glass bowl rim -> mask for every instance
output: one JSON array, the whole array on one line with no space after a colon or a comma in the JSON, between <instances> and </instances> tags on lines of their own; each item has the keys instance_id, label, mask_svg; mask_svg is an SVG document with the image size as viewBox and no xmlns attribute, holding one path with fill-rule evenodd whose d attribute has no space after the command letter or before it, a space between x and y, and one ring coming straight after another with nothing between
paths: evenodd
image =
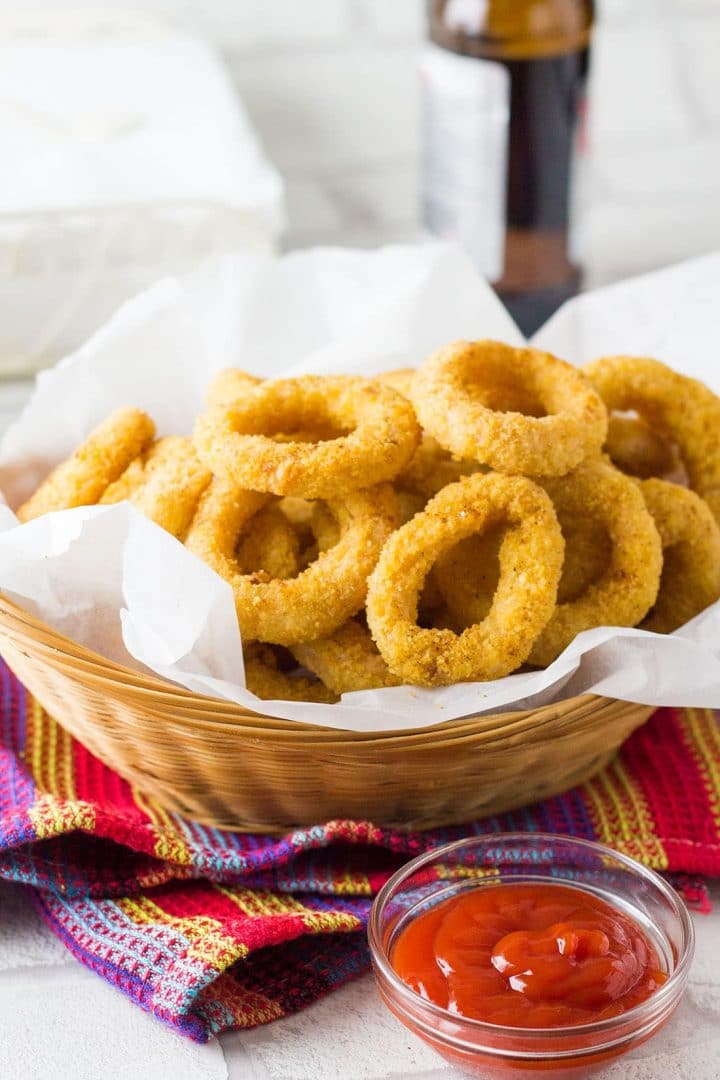
<instances>
[{"instance_id":1,"label":"glass bowl rim","mask_svg":"<svg viewBox=\"0 0 720 1080\"><path fill-rule=\"evenodd\" d=\"M649 1014L661 1011L663 1004L671 1001L685 981L694 956L695 932L689 909L680 895L655 871L629 856L597 841L545 832L512 831L475 835L432 848L402 865L381 888L373 902L369 917L367 934L373 964L400 997L436 1018L477 1033L533 1041L610 1033L620 1025L631 1027L634 1021L646 1021ZM683 945L676 964L665 983L647 999L623 1013L602 1020L579 1024L540 1028L525 1028L482 1021L452 1012L421 996L404 982L391 965L383 944L379 920L380 914L399 884L425 865L444 855L475 843L527 841L562 841L615 859L625 867L654 885L675 910L681 926ZM556 879L554 883L582 889L575 883Z\"/></svg>"}]
</instances>

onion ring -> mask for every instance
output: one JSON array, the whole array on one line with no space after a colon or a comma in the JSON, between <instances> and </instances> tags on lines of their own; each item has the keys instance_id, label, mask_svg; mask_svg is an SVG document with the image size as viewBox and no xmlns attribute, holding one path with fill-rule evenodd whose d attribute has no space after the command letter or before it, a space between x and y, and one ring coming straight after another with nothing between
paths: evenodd
<instances>
[{"instance_id":1,"label":"onion ring","mask_svg":"<svg viewBox=\"0 0 720 1080\"><path fill-rule=\"evenodd\" d=\"M643 479L653 477L663 477L673 472L677 465L676 456L671 445L642 418L611 413L609 417L608 432L604 449L614 465L626 474Z\"/></svg>"},{"instance_id":2,"label":"onion ring","mask_svg":"<svg viewBox=\"0 0 720 1080\"><path fill-rule=\"evenodd\" d=\"M311 526L315 504L313 501L292 497L285 497L280 499L277 505L289 522L305 536L309 537L312 531Z\"/></svg>"},{"instance_id":3,"label":"onion ring","mask_svg":"<svg viewBox=\"0 0 720 1080\"><path fill-rule=\"evenodd\" d=\"M134 408L123 408L117 410L97 427L70 457L56 467L28 500L17 509L19 521L25 522L52 511L81 506L95 505L109 485L118 479L131 462L146 448L153 438L155 430L152 420L141 410Z\"/></svg>"},{"instance_id":4,"label":"onion ring","mask_svg":"<svg viewBox=\"0 0 720 1080\"><path fill-rule=\"evenodd\" d=\"M460 543L437 562L427 580L436 582L441 598L447 609L446 624L455 629L462 629L485 618L491 606L500 576L500 548L505 536L504 530L497 529L483 536L470 537ZM561 578L558 589L557 603L562 604L576 599L605 572L609 564L612 549L609 534L589 518L571 518L559 519L565 541L565 554Z\"/></svg>"},{"instance_id":5,"label":"onion ring","mask_svg":"<svg viewBox=\"0 0 720 1080\"><path fill-rule=\"evenodd\" d=\"M279 668L275 654L271 646L267 645L252 644L244 647L244 660L246 689L262 700L285 700L332 704L337 702L338 696L320 681L315 681L303 676L288 675Z\"/></svg>"},{"instance_id":6,"label":"onion ring","mask_svg":"<svg viewBox=\"0 0 720 1080\"><path fill-rule=\"evenodd\" d=\"M117 480L113 481L105 490L98 501L98 505L113 505L123 501L127 501L141 486L145 481L148 469L153 467L157 457L163 453L164 439L153 440L150 446L132 461Z\"/></svg>"},{"instance_id":7,"label":"onion ring","mask_svg":"<svg viewBox=\"0 0 720 1080\"><path fill-rule=\"evenodd\" d=\"M411 406L401 395L377 382L350 376L310 376L262 383L241 401L226 409L210 409L196 423L195 440L200 458L218 475L231 481L239 488L307 498L328 498L393 478L407 463L416 449L420 432ZM349 433L314 445L297 441L282 443L270 437L274 432L311 431L328 427Z\"/></svg>"},{"instance_id":8,"label":"onion ring","mask_svg":"<svg viewBox=\"0 0 720 1080\"><path fill-rule=\"evenodd\" d=\"M228 407L244 397L264 380L238 368L225 368L218 371L208 386L206 392L206 401L210 407Z\"/></svg>"},{"instance_id":9,"label":"onion ring","mask_svg":"<svg viewBox=\"0 0 720 1080\"><path fill-rule=\"evenodd\" d=\"M399 487L429 498L448 484L456 481L465 475L470 475L483 469L476 461L458 459L442 447L435 438L423 431L419 444L413 456L403 470L396 478L396 483ZM411 390L416 369L407 368L388 371L377 376L378 380L390 386L409 400L411 399Z\"/></svg>"},{"instance_id":10,"label":"onion ring","mask_svg":"<svg viewBox=\"0 0 720 1080\"><path fill-rule=\"evenodd\" d=\"M291 515L295 517L294 530L301 544L298 569L304 569L317 559L318 555L332 547L337 543L340 533L337 521L325 503L321 501L290 500L286 498L281 500L281 506L291 503ZM300 520L306 511L297 509L293 504L303 503L307 509L307 518Z\"/></svg>"},{"instance_id":11,"label":"onion ring","mask_svg":"<svg viewBox=\"0 0 720 1080\"><path fill-rule=\"evenodd\" d=\"M284 497L279 500L278 507L297 535L300 548L300 565L304 569L317 555L317 548L312 527L312 520L315 503L307 500L290 497ZM308 557L315 548L312 558Z\"/></svg>"},{"instance_id":12,"label":"onion ring","mask_svg":"<svg viewBox=\"0 0 720 1080\"><path fill-rule=\"evenodd\" d=\"M238 368L228 368L220 370L208 387L206 393L207 404L212 408L228 409L244 398L250 392L265 381L261 378L250 374ZM339 431L326 424L311 430L294 430L290 433L276 432L271 436L275 442L298 442L309 443L333 439L337 437Z\"/></svg>"},{"instance_id":13,"label":"onion ring","mask_svg":"<svg viewBox=\"0 0 720 1080\"><path fill-rule=\"evenodd\" d=\"M415 368L396 369L386 370L376 375L375 378L382 383L390 387L410 401L412 383L416 372Z\"/></svg>"},{"instance_id":14,"label":"onion ring","mask_svg":"<svg viewBox=\"0 0 720 1080\"><path fill-rule=\"evenodd\" d=\"M300 536L276 503L260 509L252 518L238 546L236 556L239 569L245 574L263 571L271 578L283 579L292 578L298 573L300 566Z\"/></svg>"},{"instance_id":15,"label":"onion ring","mask_svg":"<svg viewBox=\"0 0 720 1080\"><path fill-rule=\"evenodd\" d=\"M662 550L660 537L637 484L610 465L598 459L587 463L568 476L542 482L555 506L560 523L587 516L608 533L612 547L610 562L604 573L577 598L558 605L547 625L536 641L529 656L529 663L543 667L551 663L581 631L600 626L634 626L647 614L657 597L662 566Z\"/></svg>"},{"instance_id":16,"label":"onion ring","mask_svg":"<svg viewBox=\"0 0 720 1080\"><path fill-rule=\"evenodd\" d=\"M479 536L471 536L461 541L437 561L427 580L434 580L453 624L464 628L483 621L489 612L500 578L500 549L505 536L505 530L501 523Z\"/></svg>"},{"instance_id":17,"label":"onion ring","mask_svg":"<svg viewBox=\"0 0 720 1080\"><path fill-rule=\"evenodd\" d=\"M163 469L172 456L177 442L182 442L182 437L166 436L155 440L131 462L119 478L107 487L98 501L98 505L113 505L123 501L129 501L155 473L159 469Z\"/></svg>"},{"instance_id":18,"label":"onion ring","mask_svg":"<svg viewBox=\"0 0 720 1080\"><path fill-rule=\"evenodd\" d=\"M207 403L212 408L228 409L245 397L265 380L250 374L238 368L226 368L217 373L206 392ZM271 436L275 442L295 442L310 443L335 439L338 434L337 429L326 423L311 430L294 430L289 433L277 432Z\"/></svg>"},{"instance_id":19,"label":"onion ring","mask_svg":"<svg viewBox=\"0 0 720 1080\"><path fill-rule=\"evenodd\" d=\"M462 478L485 470L484 466L476 462L458 459L442 448L432 436L423 433L420 443L410 462L395 481L401 487L429 498L436 494L444 487Z\"/></svg>"},{"instance_id":20,"label":"onion ring","mask_svg":"<svg viewBox=\"0 0 720 1080\"><path fill-rule=\"evenodd\" d=\"M398 524L397 500L391 487L385 485L353 492L328 504L339 525L339 541L296 577L287 580L269 579L267 574L242 574L234 554L238 542L249 521L267 500L267 496L252 492L241 492L225 481L215 478L203 496L185 542L187 547L207 563L233 587L241 634L246 641L256 640L289 646L329 635L362 608L366 596L368 576L375 566L384 542Z\"/></svg>"},{"instance_id":21,"label":"onion ring","mask_svg":"<svg viewBox=\"0 0 720 1080\"><path fill-rule=\"evenodd\" d=\"M400 685L400 679L392 674L376 647L368 631L355 619L351 619L329 636L319 640L294 646L291 651L299 663L318 677L332 691L339 695L357 691Z\"/></svg>"},{"instance_id":22,"label":"onion ring","mask_svg":"<svg viewBox=\"0 0 720 1080\"><path fill-rule=\"evenodd\" d=\"M162 469L173 454L176 444L183 441L182 437L166 436L154 440L135 458L130 463L120 476L105 489L98 501L98 505L114 505L122 501L129 501L148 481L158 468Z\"/></svg>"},{"instance_id":23,"label":"onion ring","mask_svg":"<svg viewBox=\"0 0 720 1080\"><path fill-rule=\"evenodd\" d=\"M623 356L611 356L596 360L585 366L584 371L596 387L610 410L634 410L653 428L677 446L688 476L689 486L708 502L716 518L720 522L720 399L701 382L678 373L655 359Z\"/></svg>"},{"instance_id":24,"label":"onion ring","mask_svg":"<svg viewBox=\"0 0 720 1080\"><path fill-rule=\"evenodd\" d=\"M100 504L112 504L125 499L160 526L177 538L182 538L192 522L201 495L212 479L211 473L201 464L189 437L169 436L156 441L147 453L136 460L114 484L108 487L100 500Z\"/></svg>"},{"instance_id":25,"label":"onion ring","mask_svg":"<svg viewBox=\"0 0 720 1080\"><path fill-rule=\"evenodd\" d=\"M419 623L424 626L434 622L434 617L438 610L445 606L445 601L439 589L435 576L435 566L426 577L426 579L418 601ZM399 520L399 525L404 524L416 515L424 510L428 500L427 496L411 491L396 490L400 515Z\"/></svg>"},{"instance_id":26,"label":"onion ring","mask_svg":"<svg viewBox=\"0 0 720 1080\"><path fill-rule=\"evenodd\" d=\"M655 478L640 483L642 495L658 529L663 547L663 565L659 592L653 608L640 624L640 628L660 633L671 633L720 598L720 529L709 508L699 496L685 488Z\"/></svg>"},{"instance_id":27,"label":"onion ring","mask_svg":"<svg viewBox=\"0 0 720 1080\"><path fill-rule=\"evenodd\" d=\"M418 370L411 389L412 399L420 423L442 446L460 458L476 460L501 472L541 476L563 475L601 449L607 432L607 414L601 399L582 372L552 355L533 349L519 349L493 341L459 342L438 351ZM516 411L521 404L525 411Z\"/></svg>"},{"instance_id":28,"label":"onion ring","mask_svg":"<svg viewBox=\"0 0 720 1080\"><path fill-rule=\"evenodd\" d=\"M553 612L562 565L564 544L552 503L543 490L526 478L478 474L447 486L429 502L425 510L395 532L387 542L368 584L367 617L372 636L391 671L410 684L430 686L503 677L522 664ZM417 625L418 594L433 563L461 539L484 532L504 520L513 526L499 554L502 574L491 610L485 619L458 635L449 630L423 629Z\"/></svg>"},{"instance_id":29,"label":"onion ring","mask_svg":"<svg viewBox=\"0 0 720 1080\"><path fill-rule=\"evenodd\" d=\"M612 541L607 528L589 516L575 517L557 513L565 541L565 558L561 580L558 592L558 604L565 604L575 601L585 593L589 587L597 582L610 566L612 554Z\"/></svg>"},{"instance_id":30,"label":"onion ring","mask_svg":"<svg viewBox=\"0 0 720 1080\"><path fill-rule=\"evenodd\" d=\"M317 546L318 552L324 552L335 546L340 536L340 530L338 522L325 502L318 502L314 504L311 526Z\"/></svg>"}]
</instances>

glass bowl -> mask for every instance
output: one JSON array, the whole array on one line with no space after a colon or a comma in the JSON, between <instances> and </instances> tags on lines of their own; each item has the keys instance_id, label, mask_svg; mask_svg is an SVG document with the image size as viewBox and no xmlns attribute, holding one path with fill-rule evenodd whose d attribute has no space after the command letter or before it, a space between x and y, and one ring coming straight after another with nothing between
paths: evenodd
<instances>
[{"instance_id":1,"label":"glass bowl","mask_svg":"<svg viewBox=\"0 0 720 1080\"><path fill-rule=\"evenodd\" d=\"M409 862L390 878L377 896L370 915L368 934L375 975L382 999L400 1021L452 1063L476 1076L521 1078L542 1072L548 1078L581 1077L651 1037L672 1015L685 988L694 950L694 931L689 912L680 897L657 874L628 857L597 843L541 833L506 833L466 839L437 848ZM535 1029L503 1026L459 1016L421 997L399 978L391 963L392 950L400 932L422 912L463 891L508 883L563 884L587 891L626 913L640 926L655 947L668 979L651 997L621 1015L590 1023L563 1027Z\"/></svg>"}]
</instances>

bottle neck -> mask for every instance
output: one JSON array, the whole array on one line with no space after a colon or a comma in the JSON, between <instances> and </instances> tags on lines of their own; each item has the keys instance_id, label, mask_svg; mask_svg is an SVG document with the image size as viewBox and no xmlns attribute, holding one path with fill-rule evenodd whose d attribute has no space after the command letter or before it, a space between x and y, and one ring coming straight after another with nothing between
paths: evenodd
<instances>
[{"instance_id":1,"label":"bottle neck","mask_svg":"<svg viewBox=\"0 0 720 1080\"><path fill-rule=\"evenodd\" d=\"M439 46L460 55L490 59L513 60L548 58L586 50L590 43L594 13L593 0L428 0L429 36Z\"/></svg>"}]
</instances>

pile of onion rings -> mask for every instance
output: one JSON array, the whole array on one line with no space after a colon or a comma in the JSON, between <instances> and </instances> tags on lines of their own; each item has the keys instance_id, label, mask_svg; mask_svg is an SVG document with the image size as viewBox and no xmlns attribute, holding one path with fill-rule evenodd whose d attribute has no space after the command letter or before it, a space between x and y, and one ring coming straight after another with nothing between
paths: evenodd
<instances>
[{"instance_id":1,"label":"pile of onion rings","mask_svg":"<svg viewBox=\"0 0 720 1080\"><path fill-rule=\"evenodd\" d=\"M407 684L429 687L500 678L524 666L546 667L582 632L598 626L632 626L663 634L677 629L720 597L720 399L703 385L649 359L608 356L579 369L546 353L487 341L457 342L437 351L417 369L392 370L372 379L353 376L308 376L268 381L231 367L215 376L192 436L156 436L154 422L139 409L121 408L99 426L17 511L22 522L65 508L128 501L211 566L232 587L244 651L246 685L257 697L333 704L345 693Z\"/></svg>"}]
</instances>

